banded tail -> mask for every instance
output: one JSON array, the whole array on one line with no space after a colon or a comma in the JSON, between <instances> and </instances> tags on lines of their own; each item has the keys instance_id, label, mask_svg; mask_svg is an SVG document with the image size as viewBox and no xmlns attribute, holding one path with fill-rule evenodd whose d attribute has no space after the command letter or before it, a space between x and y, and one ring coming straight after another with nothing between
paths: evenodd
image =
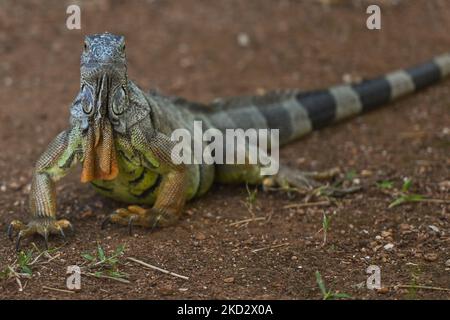
<instances>
[{"instance_id":1,"label":"banded tail","mask_svg":"<svg viewBox=\"0 0 450 320\"><path fill-rule=\"evenodd\" d=\"M323 90L303 92L297 90L273 92L265 95L257 96L245 96L226 99L220 99L211 104L208 116L214 126L222 130L235 128L280 129L280 143L284 144L300 137L312 131L342 120L374 109L399 98L427 87L447 77L450 73L450 54L445 54L425 63L412 68L396 71L374 79L351 85L339 85Z\"/></svg>"}]
</instances>

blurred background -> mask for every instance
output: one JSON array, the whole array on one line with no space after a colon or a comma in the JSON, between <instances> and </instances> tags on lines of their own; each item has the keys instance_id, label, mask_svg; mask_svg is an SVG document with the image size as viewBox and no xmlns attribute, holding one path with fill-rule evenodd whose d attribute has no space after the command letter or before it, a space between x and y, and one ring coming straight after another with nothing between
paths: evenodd
<instances>
[{"instance_id":1,"label":"blurred background","mask_svg":"<svg viewBox=\"0 0 450 320\"><path fill-rule=\"evenodd\" d=\"M341 74L361 72L369 74L380 72L384 63L396 66L428 58L431 53L447 51L449 42L446 32L449 26L448 10L450 2L438 0L392 0L374 1L352 0L219 0L215 1L199 0L172 1L168 0L107 0L85 1L37 0L1 0L0 5L0 44L2 88L2 96L24 99L29 95L33 97L33 105L50 103L44 92L52 92L53 100L63 90L65 99L51 102L52 107L68 105L77 88L78 62L84 35L106 31L126 35L130 74L143 88L155 87L191 98L207 100L219 95L229 95L271 87L313 87L327 85L333 80L340 81ZM365 11L369 2L382 5L382 31L370 31L364 26L367 18ZM81 30L67 30L66 25L66 7L75 3L81 7ZM10 90L22 85L19 97ZM29 100L24 100L19 105L25 106Z\"/></svg>"}]
</instances>

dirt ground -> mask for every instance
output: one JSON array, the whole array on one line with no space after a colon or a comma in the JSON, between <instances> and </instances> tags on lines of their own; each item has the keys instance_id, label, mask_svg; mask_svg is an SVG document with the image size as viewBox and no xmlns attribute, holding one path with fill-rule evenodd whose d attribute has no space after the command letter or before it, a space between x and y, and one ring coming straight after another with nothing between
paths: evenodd
<instances>
[{"instance_id":1,"label":"dirt ground","mask_svg":"<svg viewBox=\"0 0 450 320\"><path fill-rule=\"evenodd\" d=\"M327 287L336 292L346 293L357 299L449 299L450 291L416 288L422 286L450 289L450 204L437 201L409 203L388 209L406 177L412 179L411 193L424 195L427 199L450 199L450 86L448 81L359 118L314 133L282 150L281 161L303 170L323 170L338 166L351 183L363 185L363 191L337 200L328 205L290 208L285 206L305 203L301 195L290 197L284 193L258 191L253 209L249 211L246 186L217 185L204 197L190 203L180 222L175 226L153 232L136 228L133 236L128 236L125 228L112 226L100 231L101 219L121 205L96 195L92 188L79 182L79 170L62 180L57 186L59 214L74 223L76 232L65 245L61 239L52 238L51 245L58 248L49 257L42 256L31 266L32 278L20 277L25 288L21 293L14 278L0 280L0 299L172 299L176 298L199 299L322 299L314 273L319 270ZM372 32L366 28L366 6L350 1L330 6L311 1L266 0L100 1L26 1L6 0L0 2L0 228L5 231L11 219L28 220L27 199L34 162L56 134L67 127L70 105L79 89L79 59L85 34L108 31L126 35L130 77L143 88L157 88L164 92L206 102L216 97L253 93L276 88L315 89L341 82L345 78L367 78L424 61L450 49L450 2L438 0L401 1L396 5L382 1L382 30ZM59 292L52 289L65 289L67 265L87 265L82 253L93 253L100 244L109 255L118 246L125 245L124 255L120 258L118 268L128 276L129 283L83 275L81 291L74 293ZM0 235L0 272L9 266L18 270L13 245L3 231ZM81 4L82 30L66 29L66 6L73 3ZM380 265L382 289L376 292L365 288L368 265ZM183 279L143 267L125 259L130 256L187 277ZM325 245L321 230L324 212L331 218ZM393 189L382 189L378 181L391 181ZM33 248L29 240L23 242L24 251ZM36 238L34 242L42 249L42 239ZM310 202L324 201L313 197Z\"/></svg>"}]
</instances>

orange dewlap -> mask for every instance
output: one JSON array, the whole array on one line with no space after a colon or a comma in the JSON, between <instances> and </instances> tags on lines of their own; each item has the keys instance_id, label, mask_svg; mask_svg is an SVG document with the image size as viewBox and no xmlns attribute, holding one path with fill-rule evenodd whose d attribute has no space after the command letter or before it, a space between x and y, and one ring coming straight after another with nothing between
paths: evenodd
<instances>
[{"instance_id":1,"label":"orange dewlap","mask_svg":"<svg viewBox=\"0 0 450 320\"><path fill-rule=\"evenodd\" d=\"M109 121L105 121L100 124L96 124L95 126L101 126L100 128L90 127L88 130L85 152L85 157L83 163L83 167L81 175L81 182L89 182L95 180L112 180L117 177L119 171L117 163L116 153L111 125Z\"/></svg>"}]
</instances>

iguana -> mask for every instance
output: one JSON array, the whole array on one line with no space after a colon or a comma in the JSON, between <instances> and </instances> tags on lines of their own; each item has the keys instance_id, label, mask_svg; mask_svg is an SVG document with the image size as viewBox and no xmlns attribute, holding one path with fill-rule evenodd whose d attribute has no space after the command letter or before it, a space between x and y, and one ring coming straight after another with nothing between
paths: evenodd
<instances>
[{"instance_id":1,"label":"iguana","mask_svg":"<svg viewBox=\"0 0 450 320\"><path fill-rule=\"evenodd\" d=\"M247 164L235 165L175 164L171 157L171 151L175 143L170 138L172 131L180 127L192 130L194 120L200 120L207 127L223 130L230 128L264 128L279 129L280 145L285 144L306 134L311 131L370 110L413 92L424 88L448 76L450 72L450 54L445 54L417 67L393 72L377 78L354 84L337 85L328 89L306 92L295 90L283 90L256 96L247 96L219 99L207 104L194 103L181 98L165 96L154 91L144 92L135 83L128 79L124 37L108 33L85 36L84 50L81 55L81 66L80 89L70 109L70 125L68 129L58 134L38 160L34 170L29 199L31 221L26 224L17 220L12 221L8 228L8 235L12 239L17 232L16 248L19 249L21 239L36 234L44 237L47 247L49 234L59 234L65 238L65 229L73 227L67 219L57 220L56 194L55 183L62 178L78 163L82 164L81 182L90 182L97 191L106 196L130 204L126 209L119 209L107 217L107 222L128 226L154 227L172 225L179 217L186 201L206 193L214 182L299 186L314 185L314 176L282 166L276 175L266 177L260 174L260 166ZM141 208L139 204L154 205L148 209Z\"/></svg>"}]
</instances>

